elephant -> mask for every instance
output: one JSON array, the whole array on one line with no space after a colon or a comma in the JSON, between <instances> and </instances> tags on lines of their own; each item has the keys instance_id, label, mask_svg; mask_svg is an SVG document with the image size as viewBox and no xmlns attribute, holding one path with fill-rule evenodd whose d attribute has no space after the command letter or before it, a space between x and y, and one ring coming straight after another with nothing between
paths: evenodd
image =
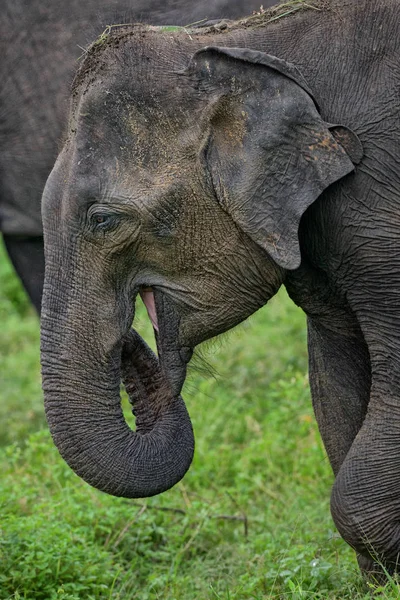
<instances>
[{"instance_id":1,"label":"elephant","mask_svg":"<svg viewBox=\"0 0 400 600\"><path fill-rule=\"evenodd\" d=\"M46 270L42 314L42 370L46 415L55 444L72 469L89 483L110 494L129 497L150 496L174 485L189 466L191 451L183 452L179 441L188 434L188 422L176 430L177 414L169 414L171 433L167 433L165 412L169 398L179 397L194 347L236 326L268 302L282 285L307 315L310 386L315 415L335 478L331 498L331 513L341 536L357 551L362 569L395 568L400 554L400 334L400 152L400 22L396 0L313 0L274 8L236 22L197 29L135 25L111 29L91 45L73 81L68 135L44 190L43 206ZM134 319L134 300L141 294L153 323L161 372L159 410L148 416L146 429L130 430L121 417L119 396L121 352ZM179 448L182 464L173 475L168 456L154 469L154 454L160 462L165 444ZM162 436L148 436L162 426Z\"/></svg>"},{"instance_id":2,"label":"elephant","mask_svg":"<svg viewBox=\"0 0 400 600\"><path fill-rule=\"evenodd\" d=\"M40 203L45 182L54 164L67 120L69 87L77 63L91 40L102 32L108 23L128 23L139 19L150 20L155 24L175 23L181 25L224 17L235 18L260 7L258 0L210 0L200 3L193 0L111 0L90 0L84 3L74 0L67 2L48 0L6 0L0 23L0 48L2 59L0 70L2 85L0 92L0 229L10 258L38 314L40 310L44 273L44 251ZM272 4L274 0L267 0L266 6Z\"/></svg>"}]
</instances>

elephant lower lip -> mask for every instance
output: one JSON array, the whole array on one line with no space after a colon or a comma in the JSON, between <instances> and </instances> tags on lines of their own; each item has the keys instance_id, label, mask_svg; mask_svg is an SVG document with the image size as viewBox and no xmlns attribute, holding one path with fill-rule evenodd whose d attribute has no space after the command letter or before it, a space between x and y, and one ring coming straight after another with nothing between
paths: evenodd
<instances>
[{"instance_id":1,"label":"elephant lower lip","mask_svg":"<svg viewBox=\"0 0 400 600\"><path fill-rule=\"evenodd\" d=\"M192 357L193 353L193 349L189 347L182 347L180 350L180 356L182 360L185 365L189 362Z\"/></svg>"},{"instance_id":2,"label":"elephant lower lip","mask_svg":"<svg viewBox=\"0 0 400 600\"><path fill-rule=\"evenodd\" d=\"M144 304L146 308L147 312L152 324L155 331L159 332L159 329L156 309L155 305L154 294L152 288L142 288L139 293Z\"/></svg>"}]
</instances>

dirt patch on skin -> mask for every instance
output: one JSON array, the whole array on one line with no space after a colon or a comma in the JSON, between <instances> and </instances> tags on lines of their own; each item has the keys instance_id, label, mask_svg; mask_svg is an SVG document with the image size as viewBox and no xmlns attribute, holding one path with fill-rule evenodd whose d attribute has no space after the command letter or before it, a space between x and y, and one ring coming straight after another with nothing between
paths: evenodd
<instances>
[{"instance_id":1,"label":"dirt patch on skin","mask_svg":"<svg viewBox=\"0 0 400 600\"><path fill-rule=\"evenodd\" d=\"M214 137L218 139L218 146L226 152L236 152L239 148L243 146L243 141L247 131L246 125L248 118L247 114L240 105L240 100L224 97L219 102L215 109L214 113L210 119L214 132Z\"/></svg>"},{"instance_id":2,"label":"dirt patch on skin","mask_svg":"<svg viewBox=\"0 0 400 600\"><path fill-rule=\"evenodd\" d=\"M123 26L108 26L96 40L86 49L81 57L81 63L78 69L72 84L72 95L76 95L78 90L85 82L87 85L105 62L102 58L106 49L113 47L117 47L123 40L132 36L143 26L134 24Z\"/></svg>"},{"instance_id":3,"label":"dirt patch on skin","mask_svg":"<svg viewBox=\"0 0 400 600\"><path fill-rule=\"evenodd\" d=\"M325 11L330 9L331 0L290 0L266 9L262 9L256 14L234 21L223 20L209 26L205 23L190 24L186 27L170 26L154 26L137 23L108 25L98 38L86 49L82 58L82 62L74 80L72 88L73 93L88 79L92 79L90 75L95 74L103 61L101 59L104 52L107 48L117 48L120 44L134 35L141 35L145 37L147 32L156 32L161 35L178 36L186 36L190 38L219 34L228 34L239 29L250 28L259 28L289 18L301 11Z\"/></svg>"},{"instance_id":4,"label":"dirt patch on skin","mask_svg":"<svg viewBox=\"0 0 400 600\"><path fill-rule=\"evenodd\" d=\"M280 3L267 9L260 8L260 10L247 17L232 21L223 20L208 27L200 24L194 29L186 29L187 33L193 36L220 33L229 33L236 30L246 28L257 28L265 26L289 17L301 11L325 11L330 9L331 0L288 0L290 1Z\"/></svg>"},{"instance_id":5,"label":"dirt patch on skin","mask_svg":"<svg viewBox=\"0 0 400 600\"><path fill-rule=\"evenodd\" d=\"M248 27L255 28L262 27L266 25L289 17L301 11L311 11L309 10L320 11L329 10L330 6L330 0L293 0L281 3L264 10L262 10L244 19L239 20L233 23L228 29L232 31L239 28Z\"/></svg>"}]
</instances>

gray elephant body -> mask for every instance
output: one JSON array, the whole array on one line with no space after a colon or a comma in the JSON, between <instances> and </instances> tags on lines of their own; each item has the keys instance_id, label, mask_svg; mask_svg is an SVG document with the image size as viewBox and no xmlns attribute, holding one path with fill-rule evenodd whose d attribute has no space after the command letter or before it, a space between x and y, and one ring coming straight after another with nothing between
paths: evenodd
<instances>
[{"instance_id":1,"label":"gray elephant body","mask_svg":"<svg viewBox=\"0 0 400 600\"><path fill-rule=\"evenodd\" d=\"M67 120L69 91L74 72L90 42L110 24L150 20L155 24L183 25L207 19L238 17L259 6L257 2L216 0L200 3L194 0L174 0L163 2L159 0L90 0L84 3L73 0L68 2L52 1L7 0L2 8L0 24L0 51L1 55L0 76L2 83L0 94L0 229L3 234L12 261L38 311L42 292L44 268L41 209L41 198L46 180L55 162Z\"/></svg>"},{"instance_id":2,"label":"gray elephant body","mask_svg":"<svg viewBox=\"0 0 400 600\"><path fill-rule=\"evenodd\" d=\"M400 550L400 435L400 334L398 292L400 284L400 159L399 146L400 26L397 1L386 0L375 3L332 0L295 10L287 18L267 13L226 27L200 31L130 27L93 44L75 80L69 137L45 188L44 207L47 267L43 322L43 372L47 412L54 439L67 461L85 479L110 493L135 495L135 482L129 483L120 466L113 472L113 453L120 458L121 446L116 440L104 466L102 430L115 440L112 415L106 412L94 423L99 406L118 405L119 359L122 340L133 319L132 299L140 292L154 291L158 350L167 388L179 394L193 346L236 325L268 301L282 283L308 316L311 389L316 416L336 480L332 495L332 515L341 534L360 554L381 558L390 568L397 563ZM87 430L91 432L91 443L83 442ZM146 448L141 463L145 471Z\"/></svg>"}]
</instances>

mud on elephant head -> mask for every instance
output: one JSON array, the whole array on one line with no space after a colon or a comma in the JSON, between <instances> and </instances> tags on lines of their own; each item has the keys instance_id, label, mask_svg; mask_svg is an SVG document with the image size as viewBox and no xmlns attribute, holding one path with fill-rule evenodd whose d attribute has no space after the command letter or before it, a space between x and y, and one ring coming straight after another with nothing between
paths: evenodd
<instances>
[{"instance_id":1,"label":"mud on elephant head","mask_svg":"<svg viewBox=\"0 0 400 600\"><path fill-rule=\"evenodd\" d=\"M352 171L361 151L357 138L345 128L329 126L320 116L315 99L301 73L290 63L254 49L205 46L203 34L135 27L110 32L108 38L92 46L75 80L68 137L46 185L43 202L46 272L42 316L42 359L46 412L55 443L71 467L89 483L111 494L133 497L153 495L174 485L190 466L193 448L190 422L178 399L188 365L194 346L237 325L266 303L278 291L287 270L297 269L301 260L298 233L301 216L326 188ZM141 393L140 410L146 412L145 396L150 398L148 411L134 433L123 421L119 399L121 348L130 349ZM134 316L134 299L141 292L155 326L160 367L147 368L137 349L142 343L137 336L124 344ZM150 381L156 376L158 390Z\"/></svg>"}]
</instances>

